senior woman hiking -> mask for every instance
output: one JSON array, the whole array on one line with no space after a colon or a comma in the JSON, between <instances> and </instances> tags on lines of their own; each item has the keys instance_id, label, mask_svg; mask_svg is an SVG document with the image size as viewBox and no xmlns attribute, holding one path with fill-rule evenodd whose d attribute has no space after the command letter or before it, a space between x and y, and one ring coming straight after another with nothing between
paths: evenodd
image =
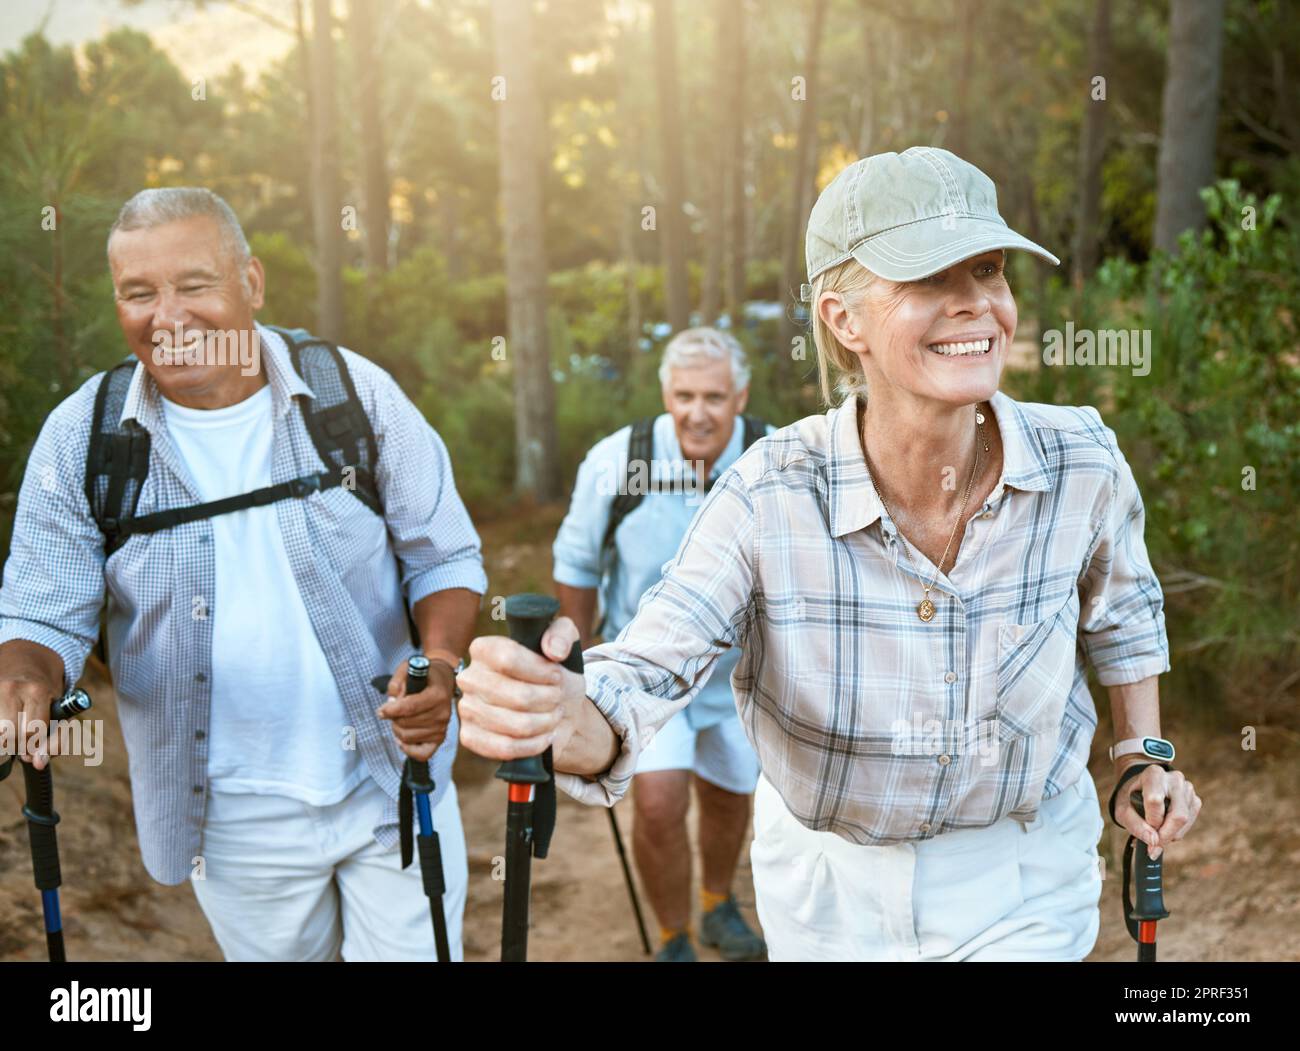
<instances>
[{"instance_id":1,"label":"senior woman hiking","mask_svg":"<svg viewBox=\"0 0 1300 1051\"><path fill-rule=\"evenodd\" d=\"M460 687L461 741L479 754L503 759L540 753L551 740L559 785L581 801L609 805L626 791L642 748L702 688L723 650L744 649L732 679L740 719L760 761L752 853L757 909L773 960L1081 960L1095 944L1099 927L1101 806L1087 764L1097 716L1086 682L1086 659L1108 691L1117 739L1111 747L1117 782L1131 772L1113 807L1115 821L1159 851L1186 834L1202 804L1160 739L1157 676L1169 669L1162 592L1144 549L1142 500L1125 458L1095 408L1020 403L997 390L1018 315L1004 272L1005 249L1022 249L1057 263L1049 252L1010 230L998 214L994 184L979 170L943 149L917 148L857 160L829 183L812 210L806 239L814 334L825 398L835 379L845 399L756 443L716 484L658 583L617 639L586 651L583 677L557 666L579 635L561 618L543 640L550 662L501 637L476 638ZM1129 801L1140 790L1146 820Z\"/></svg>"}]
</instances>

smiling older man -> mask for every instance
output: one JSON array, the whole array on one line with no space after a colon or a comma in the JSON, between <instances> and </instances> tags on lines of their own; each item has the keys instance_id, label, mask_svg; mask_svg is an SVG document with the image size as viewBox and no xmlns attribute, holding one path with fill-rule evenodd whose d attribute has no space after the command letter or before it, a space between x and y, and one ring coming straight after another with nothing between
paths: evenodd
<instances>
[{"instance_id":1,"label":"smiling older man","mask_svg":"<svg viewBox=\"0 0 1300 1051\"><path fill-rule=\"evenodd\" d=\"M748 446L774 428L743 414L748 398L749 370L743 349L734 337L708 327L681 331L666 347L660 373L665 413L618 430L594 446L579 469L571 505L554 545L554 576L563 614L574 619L585 643L592 637L599 588L604 610L603 636L612 640L632 618L643 595L659 581L664 564L673 557L708 489ZM689 935L691 858L686 826L692 778L699 807L699 839L703 865L701 938L729 960L761 957L765 943L744 923L730 890L749 817L749 800L758 778L758 762L739 722L729 680L740 654L736 650L721 659L712 681L661 731L641 757L634 782L634 857L661 927L660 962L690 962L696 958Z\"/></svg>"},{"instance_id":2,"label":"smiling older man","mask_svg":"<svg viewBox=\"0 0 1300 1051\"><path fill-rule=\"evenodd\" d=\"M446 447L386 372L351 351L318 342L292 342L255 321L266 278L228 205L205 188L144 190L125 204L110 234L108 249L120 328L135 359L92 378L51 413L33 449L21 490L0 603L0 720L47 720L50 699L79 678L107 599L106 637L130 767L137 828L145 866L158 881L174 885L188 878L228 960L432 959L434 947L419 871L400 866L397 796L405 757L431 761L433 820L444 850L446 917L452 958L458 958L467 866L451 764L455 753L454 671L471 635L485 581L478 539L455 489ZM406 661L416 633L431 664L427 689L406 695ZM394 670L382 708L370 678Z\"/></svg>"}]
</instances>

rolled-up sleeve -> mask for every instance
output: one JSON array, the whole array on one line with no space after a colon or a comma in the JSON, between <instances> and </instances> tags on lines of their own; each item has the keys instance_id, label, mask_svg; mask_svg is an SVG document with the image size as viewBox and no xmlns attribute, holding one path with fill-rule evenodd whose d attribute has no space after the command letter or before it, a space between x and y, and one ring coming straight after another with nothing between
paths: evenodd
<instances>
[{"instance_id":1,"label":"rolled-up sleeve","mask_svg":"<svg viewBox=\"0 0 1300 1051\"><path fill-rule=\"evenodd\" d=\"M569 508L553 543L553 579L560 584L577 588L598 588L602 580L602 548L616 489L615 480L621 476L626 467L611 454L611 441L607 439L592 448L579 467Z\"/></svg>"},{"instance_id":2,"label":"rolled-up sleeve","mask_svg":"<svg viewBox=\"0 0 1300 1051\"><path fill-rule=\"evenodd\" d=\"M480 540L456 488L451 461L444 442L390 377L372 365L380 375L377 379L375 429L379 452L376 480L383 503L387 527L401 568L403 585L411 606L430 594L452 588L464 588L484 595L487 589Z\"/></svg>"},{"instance_id":3,"label":"rolled-up sleeve","mask_svg":"<svg viewBox=\"0 0 1300 1051\"><path fill-rule=\"evenodd\" d=\"M98 633L100 613L104 598L104 542L90 512L84 489L86 447L89 434L89 413L94 394L83 389L50 413L31 452L19 494L10 550L0 586L0 643L22 639L45 646L62 657L67 687L78 681Z\"/></svg>"},{"instance_id":4,"label":"rolled-up sleeve","mask_svg":"<svg viewBox=\"0 0 1300 1051\"><path fill-rule=\"evenodd\" d=\"M1162 589L1149 560L1144 538L1145 509L1132 471L1118 444L1113 429L1105 428L1118 469L1113 490L1080 585L1080 635L1085 651L1103 686L1127 685L1170 670Z\"/></svg>"},{"instance_id":5,"label":"rolled-up sleeve","mask_svg":"<svg viewBox=\"0 0 1300 1051\"><path fill-rule=\"evenodd\" d=\"M621 739L620 752L609 771L592 781L571 774L557 774L557 784L570 795L585 803L613 806L628 790L640 754L661 726L690 703L707 682L721 654L733 646L744 646L751 621L754 563L755 511L739 471L725 472L699 510L661 579L643 595L636 614L616 639L584 652L586 692Z\"/></svg>"}]
</instances>

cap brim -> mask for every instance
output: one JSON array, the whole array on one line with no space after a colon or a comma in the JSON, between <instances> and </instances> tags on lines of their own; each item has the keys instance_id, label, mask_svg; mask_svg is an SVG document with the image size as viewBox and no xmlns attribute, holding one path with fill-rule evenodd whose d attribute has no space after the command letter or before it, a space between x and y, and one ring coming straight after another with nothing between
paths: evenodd
<instances>
[{"instance_id":1,"label":"cap brim","mask_svg":"<svg viewBox=\"0 0 1300 1051\"><path fill-rule=\"evenodd\" d=\"M904 225L870 238L854 248L851 254L859 263L877 275L893 281L910 281L930 276L966 259L996 249L1022 249L1057 266L1061 261L1047 250L1000 223L985 219L969 217L939 216Z\"/></svg>"}]
</instances>

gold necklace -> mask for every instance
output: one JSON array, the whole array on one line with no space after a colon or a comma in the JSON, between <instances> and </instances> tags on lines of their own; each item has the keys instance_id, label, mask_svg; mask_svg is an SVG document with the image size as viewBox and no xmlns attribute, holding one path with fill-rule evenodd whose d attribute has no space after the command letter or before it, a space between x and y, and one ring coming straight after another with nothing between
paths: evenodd
<instances>
[{"instance_id":1,"label":"gold necklace","mask_svg":"<svg viewBox=\"0 0 1300 1051\"><path fill-rule=\"evenodd\" d=\"M968 502L979 463L980 445L986 453L990 450L983 433L984 415L977 404L975 415L977 430L977 442L972 470L960 510L941 559L928 586L912 559L901 530L897 530L897 534L909 563L922 583L925 595L915 609L921 622L929 622L936 615L936 607L930 599L929 594L942 570ZM875 481L865 446L865 422L864 418L864 452L870 477L877 496L886 512L897 527L897 520L886 504Z\"/></svg>"}]
</instances>

